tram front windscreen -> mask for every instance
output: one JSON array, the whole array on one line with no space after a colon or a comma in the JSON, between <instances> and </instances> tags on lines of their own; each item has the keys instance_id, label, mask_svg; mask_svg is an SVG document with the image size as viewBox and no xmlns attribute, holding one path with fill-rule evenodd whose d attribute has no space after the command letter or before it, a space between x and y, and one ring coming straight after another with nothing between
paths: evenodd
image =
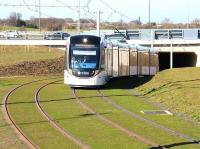
<instances>
[{"instance_id":1,"label":"tram front windscreen","mask_svg":"<svg viewBox=\"0 0 200 149\"><path fill-rule=\"evenodd\" d=\"M69 68L73 70L72 71L73 75L81 77L81 76L85 77L89 77L94 75L95 69L96 71L99 67L100 51L100 46L99 42L91 42L85 41L84 43L84 39L86 40L86 38L84 38L82 43L71 43L69 51Z\"/></svg>"}]
</instances>

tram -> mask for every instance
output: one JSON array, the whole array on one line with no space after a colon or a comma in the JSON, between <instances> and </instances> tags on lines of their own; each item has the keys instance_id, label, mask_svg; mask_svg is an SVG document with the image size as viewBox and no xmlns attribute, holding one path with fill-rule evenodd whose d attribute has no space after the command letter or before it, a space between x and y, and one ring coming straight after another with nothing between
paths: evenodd
<instances>
[{"instance_id":1,"label":"tram","mask_svg":"<svg viewBox=\"0 0 200 149\"><path fill-rule=\"evenodd\" d=\"M158 72L158 55L156 50L154 49L147 48L140 46L129 45L124 43L123 44L115 43L110 42L105 45L105 41L101 38L97 36L89 35L76 35L68 38L66 51L65 56L64 82L64 83L72 87L95 87L104 85L108 82L110 78L115 77L127 76L136 75L153 75Z\"/></svg>"}]
</instances>

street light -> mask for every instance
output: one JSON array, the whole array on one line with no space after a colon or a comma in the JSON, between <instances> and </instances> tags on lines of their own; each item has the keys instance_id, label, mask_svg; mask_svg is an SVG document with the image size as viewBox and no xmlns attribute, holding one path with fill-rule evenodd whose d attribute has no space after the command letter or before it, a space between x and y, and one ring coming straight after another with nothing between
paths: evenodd
<instances>
[{"instance_id":1,"label":"street light","mask_svg":"<svg viewBox=\"0 0 200 149\"><path fill-rule=\"evenodd\" d=\"M189 28L190 24L190 2L191 1L187 0L186 5L187 3L187 28Z\"/></svg>"},{"instance_id":2,"label":"street light","mask_svg":"<svg viewBox=\"0 0 200 149\"><path fill-rule=\"evenodd\" d=\"M149 26L151 26L151 12L150 11L151 7L150 0L149 1L149 13L148 11L149 15Z\"/></svg>"},{"instance_id":3,"label":"street light","mask_svg":"<svg viewBox=\"0 0 200 149\"><path fill-rule=\"evenodd\" d=\"M80 22L81 24L80 19L80 12L81 14L80 9L80 0L78 2L78 11L77 9L78 14L77 27L77 33L80 34Z\"/></svg>"},{"instance_id":4,"label":"street light","mask_svg":"<svg viewBox=\"0 0 200 149\"><path fill-rule=\"evenodd\" d=\"M173 37L170 31L169 36L170 40L171 38L171 44L170 48L171 46L170 51L170 69L174 68L173 67Z\"/></svg>"},{"instance_id":5,"label":"street light","mask_svg":"<svg viewBox=\"0 0 200 149\"><path fill-rule=\"evenodd\" d=\"M38 24L40 33L41 31L41 1L39 0L39 12L38 10L39 14L39 19L38 22L39 20Z\"/></svg>"}]
</instances>

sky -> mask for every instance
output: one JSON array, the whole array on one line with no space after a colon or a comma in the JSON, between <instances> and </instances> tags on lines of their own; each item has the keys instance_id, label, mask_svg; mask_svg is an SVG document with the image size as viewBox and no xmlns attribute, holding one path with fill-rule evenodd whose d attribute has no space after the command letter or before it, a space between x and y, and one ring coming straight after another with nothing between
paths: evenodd
<instances>
[{"instance_id":1,"label":"sky","mask_svg":"<svg viewBox=\"0 0 200 149\"><path fill-rule=\"evenodd\" d=\"M142 23L147 23L149 20L149 0L80 0L81 10L80 12L81 18L88 18L95 19L96 15L95 13L99 10L101 11L101 21L117 21L122 20L126 22L140 18ZM177 23L185 23L190 22L196 18L200 18L200 0L150 0L150 18L151 22L161 23L165 18L169 18L172 22ZM41 7L42 17L50 17L69 18L73 18L75 21L78 17L78 8L79 0L40 0L42 6L64 6L66 7ZM38 7L35 7L35 3L37 5L39 4L39 0L0 0L0 19L7 18L11 12L18 12L22 14L22 19L28 19L31 17L38 17ZM25 7L27 6L5 6L1 4L14 5L25 5L25 3L34 6ZM65 6L72 6L71 9ZM86 4L89 2L89 5Z\"/></svg>"}]
</instances>

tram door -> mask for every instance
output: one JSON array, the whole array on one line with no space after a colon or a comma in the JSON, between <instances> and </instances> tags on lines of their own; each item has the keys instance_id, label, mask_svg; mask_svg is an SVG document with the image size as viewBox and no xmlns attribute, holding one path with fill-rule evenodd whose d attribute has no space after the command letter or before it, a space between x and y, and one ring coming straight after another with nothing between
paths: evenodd
<instances>
[{"instance_id":1,"label":"tram door","mask_svg":"<svg viewBox=\"0 0 200 149\"><path fill-rule=\"evenodd\" d=\"M156 74L157 71L158 73L158 54L154 53L150 53L147 51L143 52L145 51L141 52L139 52L138 57L138 65L139 69L138 74L141 75L152 75Z\"/></svg>"},{"instance_id":2,"label":"tram door","mask_svg":"<svg viewBox=\"0 0 200 149\"><path fill-rule=\"evenodd\" d=\"M105 58L106 66L107 74L108 76L112 76L113 74L112 73L113 59L112 52L112 48L107 48L105 51Z\"/></svg>"},{"instance_id":3,"label":"tram door","mask_svg":"<svg viewBox=\"0 0 200 149\"><path fill-rule=\"evenodd\" d=\"M150 58L150 75L153 75L157 73L158 71L159 73L159 61L158 54L156 53L151 53Z\"/></svg>"},{"instance_id":4,"label":"tram door","mask_svg":"<svg viewBox=\"0 0 200 149\"><path fill-rule=\"evenodd\" d=\"M129 49L121 48L120 47L119 54L119 76L129 76Z\"/></svg>"},{"instance_id":5,"label":"tram door","mask_svg":"<svg viewBox=\"0 0 200 149\"><path fill-rule=\"evenodd\" d=\"M119 75L119 47L113 47L113 77L118 77Z\"/></svg>"},{"instance_id":6,"label":"tram door","mask_svg":"<svg viewBox=\"0 0 200 149\"><path fill-rule=\"evenodd\" d=\"M137 53L137 49L130 49L130 75L137 75L138 73L138 68Z\"/></svg>"},{"instance_id":7,"label":"tram door","mask_svg":"<svg viewBox=\"0 0 200 149\"><path fill-rule=\"evenodd\" d=\"M139 75L149 75L149 70L150 72L149 65L150 65L149 62L150 62L149 55L148 51L141 51L143 52L139 52L139 57L138 55L139 61Z\"/></svg>"}]
</instances>

